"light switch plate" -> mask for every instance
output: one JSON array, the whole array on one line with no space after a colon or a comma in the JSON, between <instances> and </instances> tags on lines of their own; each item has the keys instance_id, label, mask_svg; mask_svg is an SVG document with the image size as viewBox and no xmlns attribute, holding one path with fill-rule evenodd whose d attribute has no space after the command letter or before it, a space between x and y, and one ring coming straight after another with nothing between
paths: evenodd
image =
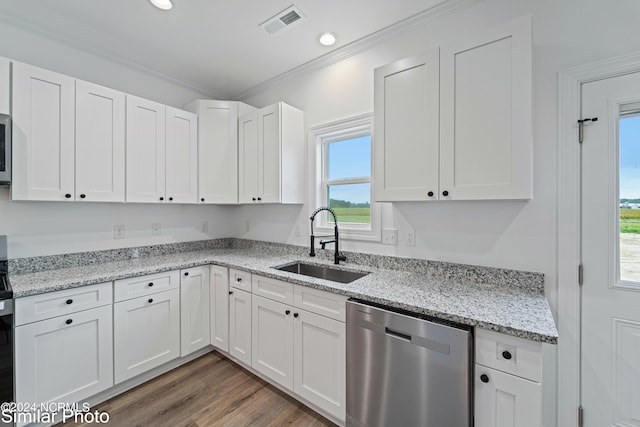
<instances>
[{"instance_id":1,"label":"light switch plate","mask_svg":"<svg viewBox=\"0 0 640 427\"><path fill-rule=\"evenodd\" d=\"M383 244L392 245L397 245L398 237L398 230L389 228L390 229L383 229L382 234L382 240Z\"/></svg>"},{"instance_id":2,"label":"light switch plate","mask_svg":"<svg viewBox=\"0 0 640 427\"><path fill-rule=\"evenodd\" d=\"M406 232L406 245L409 246L415 246L416 242L415 241L415 230L413 229L408 229Z\"/></svg>"}]
</instances>

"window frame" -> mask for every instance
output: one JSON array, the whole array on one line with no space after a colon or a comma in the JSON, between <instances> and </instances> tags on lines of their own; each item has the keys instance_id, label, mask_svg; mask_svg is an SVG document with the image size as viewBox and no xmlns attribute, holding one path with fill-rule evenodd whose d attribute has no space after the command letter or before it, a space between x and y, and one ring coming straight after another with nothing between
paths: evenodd
<instances>
[{"instance_id":1,"label":"window frame","mask_svg":"<svg viewBox=\"0 0 640 427\"><path fill-rule=\"evenodd\" d=\"M309 143L312 148L310 151L315 153L315 157L312 161L315 168L315 178L313 182L314 190L310 199L310 214L318 207L328 205L328 185L370 183L370 224L358 223L338 222L341 238L348 240L381 241L381 205L374 202L373 167L373 147L371 147L371 174L367 177L354 177L329 180L328 175L328 148L330 143L365 136L370 136L372 146L374 137L373 126L373 113L365 114L328 123L314 126L309 128ZM320 233L332 234L335 223L327 220L328 215L319 215L315 222L315 229Z\"/></svg>"}]
</instances>

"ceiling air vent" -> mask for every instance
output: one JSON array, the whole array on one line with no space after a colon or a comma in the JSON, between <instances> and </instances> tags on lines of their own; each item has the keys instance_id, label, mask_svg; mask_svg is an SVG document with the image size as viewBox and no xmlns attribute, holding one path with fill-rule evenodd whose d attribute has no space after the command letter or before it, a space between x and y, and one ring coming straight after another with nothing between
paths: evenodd
<instances>
[{"instance_id":1,"label":"ceiling air vent","mask_svg":"<svg viewBox=\"0 0 640 427\"><path fill-rule=\"evenodd\" d=\"M304 16L296 7L292 5L261 24L260 25L264 30L270 34L276 33L278 31L304 18Z\"/></svg>"}]
</instances>

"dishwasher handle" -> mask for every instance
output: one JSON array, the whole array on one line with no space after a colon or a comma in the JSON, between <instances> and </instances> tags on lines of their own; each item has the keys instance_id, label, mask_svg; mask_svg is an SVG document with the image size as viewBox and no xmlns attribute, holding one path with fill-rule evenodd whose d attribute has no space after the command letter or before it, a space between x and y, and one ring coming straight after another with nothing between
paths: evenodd
<instances>
[{"instance_id":1,"label":"dishwasher handle","mask_svg":"<svg viewBox=\"0 0 640 427\"><path fill-rule=\"evenodd\" d=\"M405 334L401 332L393 330L387 327L385 327L385 334L392 337L406 341L411 342L412 340L412 336L410 335Z\"/></svg>"}]
</instances>

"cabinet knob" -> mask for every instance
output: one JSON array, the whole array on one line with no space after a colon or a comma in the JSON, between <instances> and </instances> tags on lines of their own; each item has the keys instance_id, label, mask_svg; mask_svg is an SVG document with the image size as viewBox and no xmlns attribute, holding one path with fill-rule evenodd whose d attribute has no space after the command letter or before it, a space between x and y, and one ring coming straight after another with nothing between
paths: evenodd
<instances>
[{"instance_id":1,"label":"cabinet knob","mask_svg":"<svg viewBox=\"0 0 640 427\"><path fill-rule=\"evenodd\" d=\"M257 200L260 201L262 200L261 197L258 197Z\"/></svg>"},{"instance_id":2,"label":"cabinet knob","mask_svg":"<svg viewBox=\"0 0 640 427\"><path fill-rule=\"evenodd\" d=\"M428 197L432 197L434 196L434 192L432 191L430 191L427 193Z\"/></svg>"},{"instance_id":3,"label":"cabinet knob","mask_svg":"<svg viewBox=\"0 0 640 427\"><path fill-rule=\"evenodd\" d=\"M69 193L66 193L64 197L68 199L72 197L73 196Z\"/></svg>"},{"instance_id":4,"label":"cabinet knob","mask_svg":"<svg viewBox=\"0 0 640 427\"><path fill-rule=\"evenodd\" d=\"M506 350L502 352L502 357L507 360L510 360L512 358L512 354L508 351L506 351Z\"/></svg>"},{"instance_id":5,"label":"cabinet knob","mask_svg":"<svg viewBox=\"0 0 640 427\"><path fill-rule=\"evenodd\" d=\"M285 313L287 315L289 315L291 313L290 310L286 310Z\"/></svg>"},{"instance_id":6,"label":"cabinet knob","mask_svg":"<svg viewBox=\"0 0 640 427\"><path fill-rule=\"evenodd\" d=\"M480 377L480 379L483 383L487 383L489 382L489 378L486 374L482 374Z\"/></svg>"},{"instance_id":7,"label":"cabinet knob","mask_svg":"<svg viewBox=\"0 0 640 427\"><path fill-rule=\"evenodd\" d=\"M300 313L294 313L294 317L297 318L298 318L299 314Z\"/></svg>"},{"instance_id":8,"label":"cabinet knob","mask_svg":"<svg viewBox=\"0 0 640 427\"><path fill-rule=\"evenodd\" d=\"M229 295L233 295L233 291L229 291L228 293Z\"/></svg>"},{"instance_id":9,"label":"cabinet knob","mask_svg":"<svg viewBox=\"0 0 640 427\"><path fill-rule=\"evenodd\" d=\"M87 198L86 197L86 195L84 194L80 194L80 198L83 199Z\"/></svg>"},{"instance_id":10,"label":"cabinet knob","mask_svg":"<svg viewBox=\"0 0 640 427\"><path fill-rule=\"evenodd\" d=\"M73 299L67 299L66 302L67 305L69 305L73 303Z\"/></svg>"},{"instance_id":11,"label":"cabinet knob","mask_svg":"<svg viewBox=\"0 0 640 427\"><path fill-rule=\"evenodd\" d=\"M64 322L68 325L72 324L73 320L72 319L68 319Z\"/></svg>"},{"instance_id":12,"label":"cabinet knob","mask_svg":"<svg viewBox=\"0 0 640 427\"><path fill-rule=\"evenodd\" d=\"M173 201L173 197L169 197L169 201Z\"/></svg>"},{"instance_id":13,"label":"cabinet knob","mask_svg":"<svg viewBox=\"0 0 640 427\"><path fill-rule=\"evenodd\" d=\"M252 201L256 201L256 198L254 197L252 197Z\"/></svg>"},{"instance_id":14,"label":"cabinet knob","mask_svg":"<svg viewBox=\"0 0 640 427\"><path fill-rule=\"evenodd\" d=\"M201 202L204 202L205 200L205 198L201 198Z\"/></svg>"},{"instance_id":15,"label":"cabinet knob","mask_svg":"<svg viewBox=\"0 0 640 427\"><path fill-rule=\"evenodd\" d=\"M241 282L242 280L242 278L241 277L237 277L236 280L237 282Z\"/></svg>"},{"instance_id":16,"label":"cabinet knob","mask_svg":"<svg viewBox=\"0 0 640 427\"><path fill-rule=\"evenodd\" d=\"M153 287L155 285L153 284L155 283L152 282L148 283L149 288L150 287Z\"/></svg>"},{"instance_id":17,"label":"cabinet knob","mask_svg":"<svg viewBox=\"0 0 640 427\"><path fill-rule=\"evenodd\" d=\"M189 274L189 272L184 272L184 276L188 276Z\"/></svg>"},{"instance_id":18,"label":"cabinet knob","mask_svg":"<svg viewBox=\"0 0 640 427\"><path fill-rule=\"evenodd\" d=\"M160 201L164 201L164 197L160 197L159 199Z\"/></svg>"},{"instance_id":19,"label":"cabinet knob","mask_svg":"<svg viewBox=\"0 0 640 427\"><path fill-rule=\"evenodd\" d=\"M149 303L153 303L153 299L149 299L148 302Z\"/></svg>"},{"instance_id":20,"label":"cabinet knob","mask_svg":"<svg viewBox=\"0 0 640 427\"><path fill-rule=\"evenodd\" d=\"M445 197L449 195L449 192L446 190L442 192L443 196L445 196Z\"/></svg>"}]
</instances>

